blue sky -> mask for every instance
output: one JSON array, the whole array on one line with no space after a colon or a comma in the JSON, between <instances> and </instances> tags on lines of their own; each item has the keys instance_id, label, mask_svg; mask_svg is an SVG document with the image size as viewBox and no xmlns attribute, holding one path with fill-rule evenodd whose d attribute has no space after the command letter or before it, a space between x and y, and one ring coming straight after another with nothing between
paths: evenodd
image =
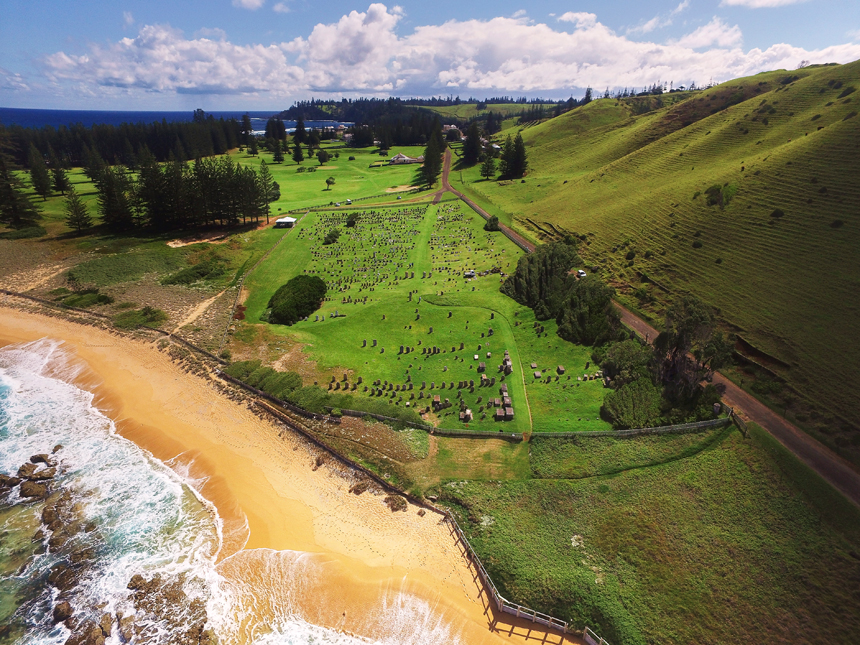
<instances>
[{"instance_id":1,"label":"blue sky","mask_svg":"<svg viewBox=\"0 0 860 645\"><path fill-rule=\"evenodd\" d=\"M467 2L448 0L375 3L353 0L172 0L123 1L2 0L0 27L0 106L93 109L282 109L298 99L316 97L469 95L480 97L504 94L554 97L580 96L587 85L599 89L649 85L656 82L707 83L779 68L793 69L802 61L843 63L860 58L860 4L855 0L670 0L645 3L628 1Z\"/></svg>"}]
</instances>

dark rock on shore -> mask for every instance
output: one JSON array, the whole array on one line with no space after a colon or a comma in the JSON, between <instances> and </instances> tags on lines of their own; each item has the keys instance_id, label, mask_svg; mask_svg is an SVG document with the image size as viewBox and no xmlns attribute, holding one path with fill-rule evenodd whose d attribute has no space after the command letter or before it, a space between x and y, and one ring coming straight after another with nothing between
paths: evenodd
<instances>
[{"instance_id":1,"label":"dark rock on shore","mask_svg":"<svg viewBox=\"0 0 860 645\"><path fill-rule=\"evenodd\" d=\"M63 622L70 618L74 613L70 603L66 601L62 601L55 606L53 610L53 619L55 623Z\"/></svg>"},{"instance_id":2,"label":"dark rock on shore","mask_svg":"<svg viewBox=\"0 0 860 645\"><path fill-rule=\"evenodd\" d=\"M28 478L33 481L42 481L55 478L56 472L56 467L49 467L36 472L35 472Z\"/></svg>"},{"instance_id":3,"label":"dark rock on shore","mask_svg":"<svg viewBox=\"0 0 860 645\"><path fill-rule=\"evenodd\" d=\"M55 460L51 459L49 455L45 454L38 454L30 457L30 462L34 464L42 463L49 467L54 467L58 464Z\"/></svg>"},{"instance_id":4,"label":"dark rock on shore","mask_svg":"<svg viewBox=\"0 0 860 645\"><path fill-rule=\"evenodd\" d=\"M18 469L17 474L18 478L27 479L37 470L38 466L33 463L25 463Z\"/></svg>"},{"instance_id":5,"label":"dark rock on shore","mask_svg":"<svg viewBox=\"0 0 860 645\"><path fill-rule=\"evenodd\" d=\"M19 493L22 497L35 498L45 498L48 493L48 488L46 484L27 481L20 485Z\"/></svg>"},{"instance_id":6,"label":"dark rock on shore","mask_svg":"<svg viewBox=\"0 0 860 645\"><path fill-rule=\"evenodd\" d=\"M0 474L0 487L12 488L18 485L23 479L16 477L3 474Z\"/></svg>"}]
</instances>

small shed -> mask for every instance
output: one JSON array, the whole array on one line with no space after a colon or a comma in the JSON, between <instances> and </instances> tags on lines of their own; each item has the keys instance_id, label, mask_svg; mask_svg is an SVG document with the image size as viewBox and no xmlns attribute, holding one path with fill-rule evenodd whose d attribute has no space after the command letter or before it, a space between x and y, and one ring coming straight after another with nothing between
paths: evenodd
<instances>
[{"instance_id":1,"label":"small shed","mask_svg":"<svg viewBox=\"0 0 860 645\"><path fill-rule=\"evenodd\" d=\"M296 218L288 217L284 217L276 220L274 228L293 228L296 222Z\"/></svg>"},{"instance_id":2,"label":"small shed","mask_svg":"<svg viewBox=\"0 0 860 645\"><path fill-rule=\"evenodd\" d=\"M557 368L557 373L560 375L564 375L565 373L565 368L562 366L560 364Z\"/></svg>"},{"instance_id":3,"label":"small shed","mask_svg":"<svg viewBox=\"0 0 860 645\"><path fill-rule=\"evenodd\" d=\"M514 416L514 409L511 407L508 407L504 408L504 416L505 420L513 420Z\"/></svg>"},{"instance_id":4,"label":"small shed","mask_svg":"<svg viewBox=\"0 0 860 645\"><path fill-rule=\"evenodd\" d=\"M497 408L494 414L494 418L496 421L500 421L505 419L505 412L503 408Z\"/></svg>"}]
</instances>

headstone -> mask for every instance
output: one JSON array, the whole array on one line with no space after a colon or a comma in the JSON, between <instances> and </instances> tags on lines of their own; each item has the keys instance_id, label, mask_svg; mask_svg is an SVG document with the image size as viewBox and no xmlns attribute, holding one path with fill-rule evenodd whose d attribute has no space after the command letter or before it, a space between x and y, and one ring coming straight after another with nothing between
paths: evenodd
<instances>
[{"instance_id":1,"label":"headstone","mask_svg":"<svg viewBox=\"0 0 860 645\"><path fill-rule=\"evenodd\" d=\"M376 347L377 345L377 341L378 340L374 339L372 341L372 347Z\"/></svg>"},{"instance_id":2,"label":"headstone","mask_svg":"<svg viewBox=\"0 0 860 645\"><path fill-rule=\"evenodd\" d=\"M367 340L365 339L364 338L362 347L366 347L367 345Z\"/></svg>"}]
</instances>

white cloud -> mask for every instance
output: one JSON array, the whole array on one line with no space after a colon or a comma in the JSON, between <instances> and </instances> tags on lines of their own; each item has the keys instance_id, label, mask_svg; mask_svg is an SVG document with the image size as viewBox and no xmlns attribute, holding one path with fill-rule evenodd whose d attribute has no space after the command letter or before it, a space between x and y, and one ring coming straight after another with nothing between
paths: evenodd
<instances>
[{"instance_id":1,"label":"white cloud","mask_svg":"<svg viewBox=\"0 0 860 645\"><path fill-rule=\"evenodd\" d=\"M273 6L273 11L280 13L289 13L291 10L287 2L279 2Z\"/></svg>"},{"instance_id":2,"label":"white cloud","mask_svg":"<svg viewBox=\"0 0 860 645\"><path fill-rule=\"evenodd\" d=\"M519 9L513 13L511 17L515 19L522 18L526 16L528 12L524 9Z\"/></svg>"},{"instance_id":3,"label":"white cloud","mask_svg":"<svg viewBox=\"0 0 860 645\"><path fill-rule=\"evenodd\" d=\"M258 9L264 5L265 0L233 0L232 4L236 7L241 8L252 10Z\"/></svg>"},{"instance_id":4,"label":"white cloud","mask_svg":"<svg viewBox=\"0 0 860 645\"><path fill-rule=\"evenodd\" d=\"M84 56L58 52L42 60L47 79L77 94L111 96L118 92L142 96L153 93L241 94L292 97L391 94L425 96L443 92L484 94L530 92L560 97L585 87L642 87L671 77L679 84L710 79L723 80L777 68L793 68L798 60L848 62L860 58L860 43L839 45L812 51L785 44L743 51L741 30L716 18L674 43L636 42L605 27L593 13L564 14L563 19L577 26L572 32L515 18L500 17L489 20L449 20L443 24L419 26L399 36L404 10L375 3L364 12L352 11L335 22L316 25L308 36L273 45L234 45L214 31L197 33L191 40L170 26L148 25L141 28L137 36L106 45L92 44Z\"/></svg>"},{"instance_id":5,"label":"white cloud","mask_svg":"<svg viewBox=\"0 0 860 645\"><path fill-rule=\"evenodd\" d=\"M124 11L123 14L123 20L126 27L133 25L135 21L134 20L132 13L128 11Z\"/></svg>"},{"instance_id":6,"label":"white cloud","mask_svg":"<svg viewBox=\"0 0 860 645\"><path fill-rule=\"evenodd\" d=\"M742 34L740 28L736 25L731 27L715 16L709 23L682 37L674 43L681 47L695 49L714 46L724 48L739 46L742 41Z\"/></svg>"},{"instance_id":7,"label":"white cloud","mask_svg":"<svg viewBox=\"0 0 860 645\"><path fill-rule=\"evenodd\" d=\"M217 28L201 28L194 33L194 38L205 38L226 41L227 37L227 33L223 29Z\"/></svg>"},{"instance_id":8,"label":"white cloud","mask_svg":"<svg viewBox=\"0 0 860 645\"><path fill-rule=\"evenodd\" d=\"M690 0L683 0L671 13L671 15L676 15L680 13L689 8L690 4Z\"/></svg>"},{"instance_id":9,"label":"white cloud","mask_svg":"<svg viewBox=\"0 0 860 645\"><path fill-rule=\"evenodd\" d=\"M722 0L720 6L741 6L749 8L772 8L794 4L806 1L807 0Z\"/></svg>"},{"instance_id":10,"label":"white cloud","mask_svg":"<svg viewBox=\"0 0 860 645\"><path fill-rule=\"evenodd\" d=\"M584 12L567 12L558 17L558 21L573 23L577 28L589 28L597 24L597 18L596 14Z\"/></svg>"},{"instance_id":11,"label":"white cloud","mask_svg":"<svg viewBox=\"0 0 860 645\"><path fill-rule=\"evenodd\" d=\"M859 29L847 32L847 36L853 40L854 41L860 41L860 29Z\"/></svg>"},{"instance_id":12,"label":"white cloud","mask_svg":"<svg viewBox=\"0 0 860 645\"><path fill-rule=\"evenodd\" d=\"M644 23L635 27L630 28L626 30L627 34L641 33L642 34L650 33L656 29L671 25L673 20L669 19L663 19L659 16L657 16Z\"/></svg>"},{"instance_id":13,"label":"white cloud","mask_svg":"<svg viewBox=\"0 0 860 645\"><path fill-rule=\"evenodd\" d=\"M1 67L0 68L0 89L14 91L29 91L30 88L20 74L11 72Z\"/></svg>"}]
</instances>

